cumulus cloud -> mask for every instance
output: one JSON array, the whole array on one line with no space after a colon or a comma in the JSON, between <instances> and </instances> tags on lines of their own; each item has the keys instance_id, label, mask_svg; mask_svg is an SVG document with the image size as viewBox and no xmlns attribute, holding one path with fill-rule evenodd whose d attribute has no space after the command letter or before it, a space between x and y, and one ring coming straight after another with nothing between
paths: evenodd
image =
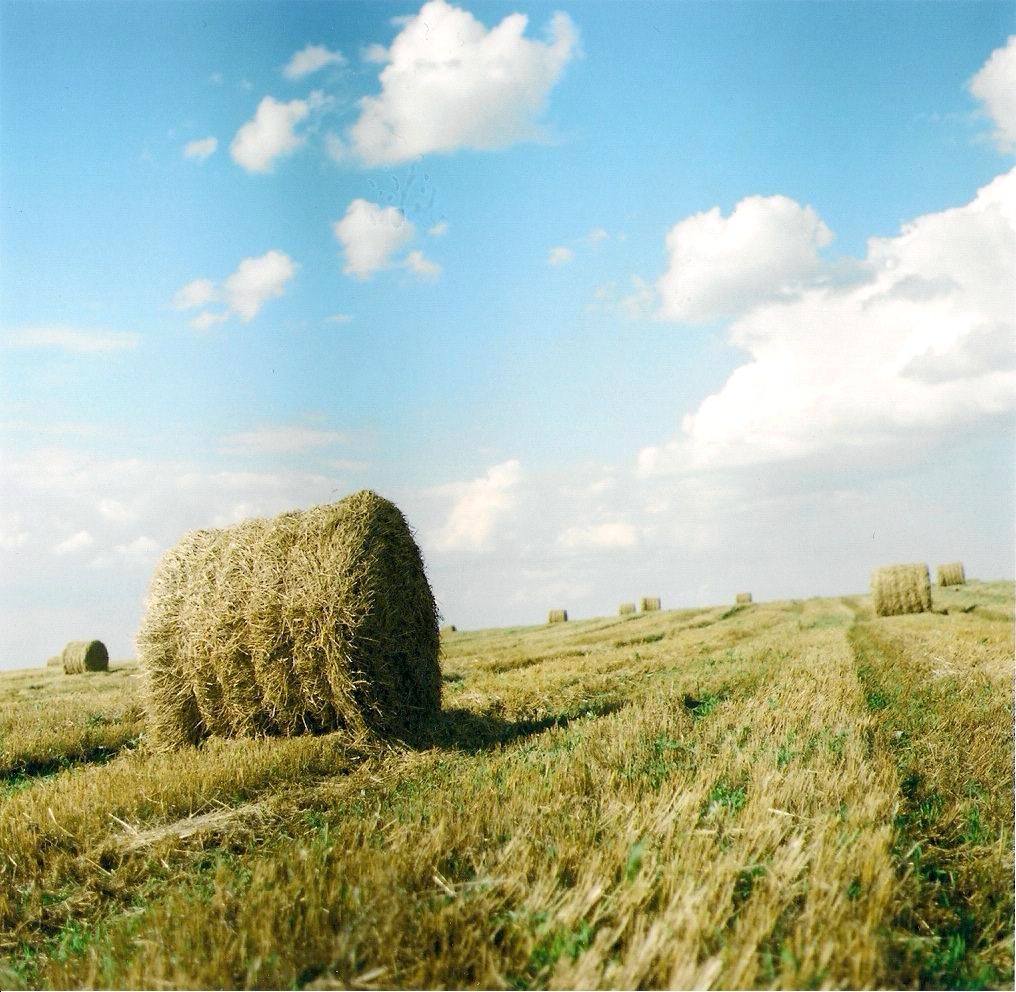
<instances>
[{"instance_id":1,"label":"cumulus cloud","mask_svg":"<svg viewBox=\"0 0 1016 992\"><path fill-rule=\"evenodd\" d=\"M916 438L937 436L941 432L1012 413L1016 404L1016 298L1011 287L1016 267L1016 174L1016 169L988 183L969 204L919 217L893 237L870 239L867 254L850 285L806 286L779 299L758 302L731 324L730 340L751 355L750 361L735 370L724 386L683 419L680 436L668 444L642 450L639 463L645 472L688 470L800 459L818 454L907 445ZM816 219L806 225L813 231L825 229Z\"/></svg>"},{"instance_id":2,"label":"cumulus cloud","mask_svg":"<svg viewBox=\"0 0 1016 992\"><path fill-rule=\"evenodd\" d=\"M312 96L311 101L295 100L285 103L276 100L270 96L264 97L259 104L253 119L242 125L236 134L230 147L231 157L246 171L256 173L268 173L272 171L277 158L290 154L303 144L304 138L295 132L295 127L307 117L313 104L320 101L320 96Z\"/></svg>"},{"instance_id":3,"label":"cumulus cloud","mask_svg":"<svg viewBox=\"0 0 1016 992\"><path fill-rule=\"evenodd\" d=\"M203 161L210 157L217 150L218 142L214 135L206 138L191 141L186 144L183 151L183 156L188 159L199 161Z\"/></svg>"},{"instance_id":4,"label":"cumulus cloud","mask_svg":"<svg viewBox=\"0 0 1016 992\"><path fill-rule=\"evenodd\" d=\"M240 432L227 436L224 440L225 449L232 452L251 454L277 454L302 452L318 448L329 447L349 441L347 435L335 431L301 426L267 426L255 430Z\"/></svg>"},{"instance_id":5,"label":"cumulus cloud","mask_svg":"<svg viewBox=\"0 0 1016 992\"><path fill-rule=\"evenodd\" d=\"M1006 45L993 51L986 63L969 82L970 92L984 104L985 109L995 123L995 140L1000 152L1011 152L1016 150L1016 34L1008 38Z\"/></svg>"},{"instance_id":6,"label":"cumulus cloud","mask_svg":"<svg viewBox=\"0 0 1016 992\"><path fill-rule=\"evenodd\" d=\"M427 232L430 237L442 237L447 233L449 226L446 221L440 221L429 228Z\"/></svg>"},{"instance_id":7,"label":"cumulus cloud","mask_svg":"<svg viewBox=\"0 0 1016 992\"><path fill-rule=\"evenodd\" d=\"M445 524L435 536L435 545L442 550L457 550L480 551L489 548L493 542L495 529L513 509L517 500L517 490L522 478L520 461L513 459L491 467L485 475L469 482L452 484L441 488L437 493L453 498L453 504Z\"/></svg>"},{"instance_id":8,"label":"cumulus cloud","mask_svg":"<svg viewBox=\"0 0 1016 992\"><path fill-rule=\"evenodd\" d=\"M657 284L663 318L684 321L705 321L734 316L767 299L778 298L796 292L823 270L818 251L832 241L832 234L810 206L802 206L786 196L750 196L739 202L729 217L723 217L718 207L689 217L674 225L665 238L670 265Z\"/></svg>"},{"instance_id":9,"label":"cumulus cloud","mask_svg":"<svg viewBox=\"0 0 1016 992\"><path fill-rule=\"evenodd\" d=\"M309 44L293 55L283 70L283 75L289 80L298 80L318 71L330 65L341 66L345 64L346 58L338 51L332 51L321 45Z\"/></svg>"},{"instance_id":10,"label":"cumulus cloud","mask_svg":"<svg viewBox=\"0 0 1016 992\"><path fill-rule=\"evenodd\" d=\"M638 533L634 527L622 521L612 521L594 525L569 527L559 535L557 542L561 547L573 550L624 548L634 547L638 542Z\"/></svg>"},{"instance_id":11,"label":"cumulus cloud","mask_svg":"<svg viewBox=\"0 0 1016 992\"><path fill-rule=\"evenodd\" d=\"M181 310L195 309L215 303L221 303L225 308L219 311L205 310L191 321L191 326L203 331L236 315L243 323L252 320L269 300L283 295L287 284L295 275L298 265L284 252L272 249L261 256L244 259L233 273L219 286L212 281L204 278L194 280L183 287L174 295L173 306Z\"/></svg>"},{"instance_id":12,"label":"cumulus cloud","mask_svg":"<svg viewBox=\"0 0 1016 992\"><path fill-rule=\"evenodd\" d=\"M94 538L90 532L86 530L82 530L75 533L56 545L52 549L52 553L59 556L73 554L88 549L95 543Z\"/></svg>"},{"instance_id":13,"label":"cumulus cloud","mask_svg":"<svg viewBox=\"0 0 1016 992\"><path fill-rule=\"evenodd\" d=\"M161 549L159 543L143 534L132 541L116 545L110 550L101 552L94 557L91 563L93 567L100 568L132 566L147 566L153 564L158 557Z\"/></svg>"},{"instance_id":14,"label":"cumulus cloud","mask_svg":"<svg viewBox=\"0 0 1016 992\"><path fill-rule=\"evenodd\" d=\"M92 354L136 349L141 338L135 333L95 331L64 325L43 325L22 328L5 333L0 338L0 347L12 350L55 350L75 354Z\"/></svg>"},{"instance_id":15,"label":"cumulus cloud","mask_svg":"<svg viewBox=\"0 0 1016 992\"><path fill-rule=\"evenodd\" d=\"M496 149L540 136L537 121L549 94L577 48L577 32L571 20L564 13L556 13L548 26L546 42L525 38L528 17L517 13L508 16L489 30L469 12L441 0L429 0L415 16L409 17L387 51L375 45L365 52L370 61L386 64L380 75L381 93L361 99L359 118L348 131L348 140L356 157L368 165L393 164L433 152L450 152L461 147L482 150Z\"/></svg>"},{"instance_id":16,"label":"cumulus cloud","mask_svg":"<svg viewBox=\"0 0 1016 992\"><path fill-rule=\"evenodd\" d=\"M410 272L423 278L435 278L441 274L441 266L428 259L421 250L413 250L407 256L405 262L405 266Z\"/></svg>"},{"instance_id":17,"label":"cumulus cloud","mask_svg":"<svg viewBox=\"0 0 1016 992\"><path fill-rule=\"evenodd\" d=\"M552 266L560 266L570 263L574 258L574 253L570 248L563 246L555 246L549 251L547 262Z\"/></svg>"},{"instance_id":18,"label":"cumulus cloud","mask_svg":"<svg viewBox=\"0 0 1016 992\"><path fill-rule=\"evenodd\" d=\"M441 273L441 267L430 260L419 250L412 251L400 260L395 257L417 236L415 227L396 206L384 207L358 197L350 203L343 218L333 223L333 234L342 246L345 256L344 273L365 281L378 271L400 266L422 278L435 278Z\"/></svg>"}]
</instances>

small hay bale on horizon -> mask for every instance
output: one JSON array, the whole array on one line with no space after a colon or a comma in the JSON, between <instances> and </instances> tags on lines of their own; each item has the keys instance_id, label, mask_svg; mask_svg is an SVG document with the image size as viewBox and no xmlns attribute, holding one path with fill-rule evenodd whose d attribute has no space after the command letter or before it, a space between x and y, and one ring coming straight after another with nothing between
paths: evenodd
<instances>
[{"instance_id":1,"label":"small hay bale on horizon","mask_svg":"<svg viewBox=\"0 0 1016 992\"><path fill-rule=\"evenodd\" d=\"M566 609L551 609L548 614L548 624L560 623L568 621L568 614Z\"/></svg>"},{"instance_id":2,"label":"small hay bale on horizon","mask_svg":"<svg viewBox=\"0 0 1016 992\"><path fill-rule=\"evenodd\" d=\"M931 610L931 586L928 566L924 562L880 567L873 571L871 577L871 593L874 611L879 617L925 612Z\"/></svg>"},{"instance_id":3,"label":"small hay bale on horizon","mask_svg":"<svg viewBox=\"0 0 1016 992\"><path fill-rule=\"evenodd\" d=\"M46 662L46 667L62 667L63 663L62 653L50 657Z\"/></svg>"},{"instance_id":4,"label":"small hay bale on horizon","mask_svg":"<svg viewBox=\"0 0 1016 992\"><path fill-rule=\"evenodd\" d=\"M962 562L954 562L937 566L937 584L941 587L966 584L965 571Z\"/></svg>"},{"instance_id":5,"label":"small hay bale on horizon","mask_svg":"<svg viewBox=\"0 0 1016 992\"><path fill-rule=\"evenodd\" d=\"M440 632L442 635L449 634L457 632L457 627L453 624L447 624L440 628Z\"/></svg>"},{"instance_id":6,"label":"small hay bale on horizon","mask_svg":"<svg viewBox=\"0 0 1016 992\"><path fill-rule=\"evenodd\" d=\"M620 604L618 613L622 616L629 615L636 613L636 604L632 602Z\"/></svg>"},{"instance_id":7,"label":"small hay bale on horizon","mask_svg":"<svg viewBox=\"0 0 1016 992\"><path fill-rule=\"evenodd\" d=\"M658 597L642 597L639 606L641 612L659 611L661 608L661 599Z\"/></svg>"},{"instance_id":8,"label":"small hay bale on horizon","mask_svg":"<svg viewBox=\"0 0 1016 992\"><path fill-rule=\"evenodd\" d=\"M147 699L148 728L156 748L164 750L197 743L208 736L243 737L282 736L342 730L354 735L412 736L435 718L441 706L440 643L437 609L412 532L398 507L367 489L334 503L263 519L252 519L225 529L192 530L164 555L153 575L138 645Z\"/></svg>"},{"instance_id":9,"label":"small hay bale on horizon","mask_svg":"<svg viewBox=\"0 0 1016 992\"><path fill-rule=\"evenodd\" d=\"M738 605L751 604L753 601L752 594L749 592L736 593L735 604Z\"/></svg>"},{"instance_id":10,"label":"small hay bale on horizon","mask_svg":"<svg viewBox=\"0 0 1016 992\"><path fill-rule=\"evenodd\" d=\"M86 672L108 671L109 657L107 648L101 641L95 640L69 642L64 648L60 658L65 674L78 674Z\"/></svg>"}]
</instances>

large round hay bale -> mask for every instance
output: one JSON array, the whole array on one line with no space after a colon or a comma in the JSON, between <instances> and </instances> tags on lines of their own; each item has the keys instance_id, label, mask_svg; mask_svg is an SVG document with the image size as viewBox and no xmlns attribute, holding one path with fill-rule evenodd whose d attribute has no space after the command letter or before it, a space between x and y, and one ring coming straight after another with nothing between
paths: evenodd
<instances>
[{"instance_id":1,"label":"large round hay bale","mask_svg":"<svg viewBox=\"0 0 1016 992\"><path fill-rule=\"evenodd\" d=\"M563 609L551 609L548 614L548 623L550 624L568 621L568 617L567 610Z\"/></svg>"},{"instance_id":2,"label":"large round hay bale","mask_svg":"<svg viewBox=\"0 0 1016 992\"><path fill-rule=\"evenodd\" d=\"M944 587L956 585L961 585L966 583L964 567L961 562L952 562L954 563L943 564L937 567L937 582L940 587Z\"/></svg>"},{"instance_id":3,"label":"large round hay bale","mask_svg":"<svg viewBox=\"0 0 1016 992\"><path fill-rule=\"evenodd\" d=\"M751 604L753 601L751 592L736 593L735 604L738 605Z\"/></svg>"},{"instance_id":4,"label":"large round hay bale","mask_svg":"<svg viewBox=\"0 0 1016 992\"><path fill-rule=\"evenodd\" d=\"M85 672L107 671L109 660L108 650L102 642L97 640L69 642L63 650L61 657L61 663L66 674L77 674Z\"/></svg>"},{"instance_id":5,"label":"large round hay bale","mask_svg":"<svg viewBox=\"0 0 1016 992\"><path fill-rule=\"evenodd\" d=\"M874 609L877 616L889 616L929 611L931 607L931 591L929 570L925 563L886 566L876 569L871 575L871 593Z\"/></svg>"},{"instance_id":6,"label":"large round hay bale","mask_svg":"<svg viewBox=\"0 0 1016 992\"><path fill-rule=\"evenodd\" d=\"M643 597L640 601L640 609L642 612L657 611L661 609L661 600L657 597Z\"/></svg>"},{"instance_id":7,"label":"large round hay bale","mask_svg":"<svg viewBox=\"0 0 1016 992\"><path fill-rule=\"evenodd\" d=\"M636 604L632 602L628 603L622 603L619 607L619 615L624 616L634 614L636 611Z\"/></svg>"},{"instance_id":8,"label":"large round hay bale","mask_svg":"<svg viewBox=\"0 0 1016 992\"><path fill-rule=\"evenodd\" d=\"M412 532L397 506L366 489L335 503L265 519L252 519L228 529L191 531L163 557L153 576L145 615L138 638L139 658L145 675L150 733L157 747L176 747L210 735L233 736L291 735L340 729L356 734L414 736L440 709L439 631L437 609Z\"/></svg>"}]
</instances>

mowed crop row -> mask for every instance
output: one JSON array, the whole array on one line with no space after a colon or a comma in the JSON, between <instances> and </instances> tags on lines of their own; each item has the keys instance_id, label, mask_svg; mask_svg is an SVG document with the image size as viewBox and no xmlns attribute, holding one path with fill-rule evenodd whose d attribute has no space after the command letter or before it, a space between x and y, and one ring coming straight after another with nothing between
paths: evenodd
<instances>
[{"instance_id":1,"label":"mowed crop row","mask_svg":"<svg viewBox=\"0 0 1016 992\"><path fill-rule=\"evenodd\" d=\"M972 583L933 592L935 613L875 619L867 596L670 611L506 630L449 633L442 644L443 712L416 749L327 734L286 739L215 740L167 755L146 747L134 665L64 681L50 669L2 676L0 693L0 987L871 987L1004 987L1012 981L1013 859L1013 585Z\"/></svg>"}]
</instances>

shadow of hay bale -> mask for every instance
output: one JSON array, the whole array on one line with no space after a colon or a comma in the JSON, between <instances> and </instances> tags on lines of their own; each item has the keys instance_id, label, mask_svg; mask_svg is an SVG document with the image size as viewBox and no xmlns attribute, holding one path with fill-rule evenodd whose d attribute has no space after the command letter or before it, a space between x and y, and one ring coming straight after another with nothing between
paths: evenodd
<instances>
[{"instance_id":1,"label":"shadow of hay bale","mask_svg":"<svg viewBox=\"0 0 1016 992\"><path fill-rule=\"evenodd\" d=\"M510 720L490 713L482 714L469 709L452 707L442 710L431 726L405 743L419 749L442 748L476 753L539 734L556 727L563 727L580 718L607 716L622 709L627 703L610 701L604 703L583 705L574 710L535 719Z\"/></svg>"}]
</instances>

